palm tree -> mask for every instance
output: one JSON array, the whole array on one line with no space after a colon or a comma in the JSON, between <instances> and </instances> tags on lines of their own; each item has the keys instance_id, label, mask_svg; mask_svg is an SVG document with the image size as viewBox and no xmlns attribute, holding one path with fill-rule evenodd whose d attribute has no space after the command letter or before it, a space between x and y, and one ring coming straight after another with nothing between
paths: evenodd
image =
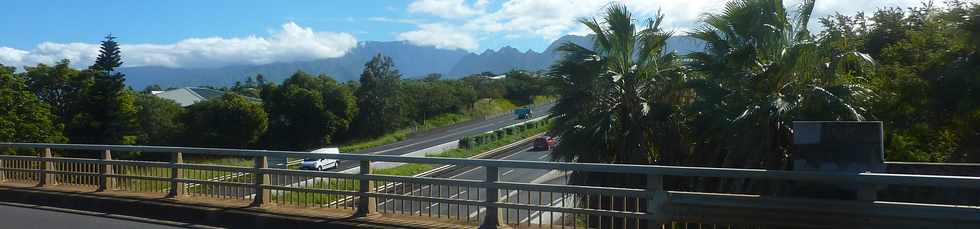
<instances>
[{"instance_id":1,"label":"palm tree","mask_svg":"<svg viewBox=\"0 0 980 229\"><path fill-rule=\"evenodd\" d=\"M614 4L607 8L602 20L584 18L579 21L594 32L592 50L572 43L565 43L558 49L564 53L564 58L553 66L550 73L557 83L561 97L551 112L556 121L553 132L563 140L552 153L552 158L558 160L600 163L649 164L676 159L687 152L680 137L682 129L676 112L681 110L678 101L683 101L685 93L681 92L685 75L678 55L666 51L666 41L672 34L661 29L662 15L647 20L647 25L638 30L633 17L624 5ZM588 182L592 184L635 186L640 184L638 177L630 177L595 174L576 174L572 182ZM671 138L660 138L666 135L675 136Z\"/></svg>"},{"instance_id":2,"label":"palm tree","mask_svg":"<svg viewBox=\"0 0 980 229\"><path fill-rule=\"evenodd\" d=\"M814 0L804 0L795 12L787 12L781 0L737 0L728 2L722 14L705 14L702 26L690 35L706 44L705 50L689 54L691 68L701 73L701 78L689 81L690 87L696 91L697 99L690 107L690 112L695 115L692 126L694 138L704 139L694 143L701 165L731 167L784 169L790 152L792 132L791 122L795 120L865 120L863 104L870 96L870 91L856 84L855 70L847 66L859 66L861 62L870 62L866 55L854 52L833 52L820 46L820 41L809 33L807 28L814 5Z\"/></svg>"}]
</instances>

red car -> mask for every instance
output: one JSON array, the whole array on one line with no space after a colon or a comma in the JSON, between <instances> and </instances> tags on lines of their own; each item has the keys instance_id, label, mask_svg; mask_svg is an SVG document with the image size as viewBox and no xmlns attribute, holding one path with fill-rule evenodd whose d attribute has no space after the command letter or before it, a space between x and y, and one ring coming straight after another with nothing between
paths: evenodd
<instances>
[{"instance_id":1,"label":"red car","mask_svg":"<svg viewBox=\"0 0 980 229\"><path fill-rule=\"evenodd\" d=\"M549 136L542 136L534 140L533 145L533 150L543 150L545 151L550 150L557 144L557 140L553 137Z\"/></svg>"}]
</instances>

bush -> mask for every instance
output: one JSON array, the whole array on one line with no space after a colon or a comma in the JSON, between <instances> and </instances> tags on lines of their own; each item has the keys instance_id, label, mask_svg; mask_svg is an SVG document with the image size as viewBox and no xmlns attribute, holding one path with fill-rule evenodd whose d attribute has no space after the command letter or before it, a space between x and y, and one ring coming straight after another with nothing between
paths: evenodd
<instances>
[{"instance_id":1,"label":"bush","mask_svg":"<svg viewBox=\"0 0 980 229\"><path fill-rule=\"evenodd\" d=\"M467 136L465 136L461 138L458 143L460 148L471 148L471 138Z\"/></svg>"},{"instance_id":2,"label":"bush","mask_svg":"<svg viewBox=\"0 0 980 229\"><path fill-rule=\"evenodd\" d=\"M478 146L483 144L484 142L484 138L481 138L483 137L478 135L474 137L474 144L471 146Z\"/></svg>"},{"instance_id":3,"label":"bush","mask_svg":"<svg viewBox=\"0 0 980 229\"><path fill-rule=\"evenodd\" d=\"M464 137L459 140L460 148L471 148L486 144L503 139L507 136L521 134L527 131L534 130L546 124L538 122L531 122L502 129L493 131L489 133L484 133L477 135Z\"/></svg>"}]
</instances>

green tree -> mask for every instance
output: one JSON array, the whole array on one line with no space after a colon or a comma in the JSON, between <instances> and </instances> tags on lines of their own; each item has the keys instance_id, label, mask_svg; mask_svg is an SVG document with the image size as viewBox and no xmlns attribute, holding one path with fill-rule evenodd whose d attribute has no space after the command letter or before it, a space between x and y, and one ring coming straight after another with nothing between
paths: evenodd
<instances>
[{"instance_id":1,"label":"green tree","mask_svg":"<svg viewBox=\"0 0 980 229\"><path fill-rule=\"evenodd\" d=\"M564 44L558 49L564 53L564 58L553 67L550 74L557 79L560 98L551 112L555 118L553 130L563 140L551 154L554 159L596 163L651 164L661 161L656 152L665 152L673 143L667 143L676 139L660 138L659 131L677 135L679 121L674 120L678 105L684 73L679 57L665 48L671 33L661 29L663 14L648 20L647 26L639 27L634 24L635 20L624 5L612 5L604 12L602 19L579 19L595 34L593 50L571 43ZM578 174L572 181L598 183L605 185L636 187L642 184L642 177L605 174Z\"/></svg>"},{"instance_id":2,"label":"green tree","mask_svg":"<svg viewBox=\"0 0 980 229\"><path fill-rule=\"evenodd\" d=\"M261 97L261 89L266 85L258 84L254 81L252 77L247 77L244 83L237 81L234 84L229 90L244 96L253 97ZM260 74L256 76L262 77L262 75Z\"/></svg>"},{"instance_id":3,"label":"green tree","mask_svg":"<svg viewBox=\"0 0 980 229\"><path fill-rule=\"evenodd\" d=\"M259 104L248 100L242 96L232 93L227 93L219 99L213 99L197 103L187 107L187 111L181 117L182 123L186 126L183 135L183 142L187 145L205 147L250 148L266 131L268 127L268 115Z\"/></svg>"},{"instance_id":4,"label":"green tree","mask_svg":"<svg viewBox=\"0 0 980 229\"><path fill-rule=\"evenodd\" d=\"M184 110L180 105L173 101L146 94L137 94L135 98L135 103L137 110L139 129L138 144L143 145L179 145L178 139L183 131L184 126L180 119L184 112Z\"/></svg>"},{"instance_id":5,"label":"green tree","mask_svg":"<svg viewBox=\"0 0 980 229\"><path fill-rule=\"evenodd\" d=\"M469 85L457 80L422 79L424 80L403 80L402 87L406 95L413 95L407 97L413 114L411 115L416 121L421 122L427 119L441 114L452 113L460 113L470 105L476 101L476 91Z\"/></svg>"},{"instance_id":6,"label":"green tree","mask_svg":"<svg viewBox=\"0 0 980 229\"><path fill-rule=\"evenodd\" d=\"M36 97L28 88L24 80L14 75L14 68L0 65L0 107L4 107L0 111L0 142L29 142L52 143L61 143L67 141L62 134L62 125L57 122L57 116L52 113L49 105Z\"/></svg>"},{"instance_id":7,"label":"green tree","mask_svg":"<svg viewBox=\"0 0 980 229\"><path fill-rule=\"evenodd\" d=\"M21 75L26 81L28 88L41 100L50 105L52 112L58 117L57 122L66 125L70 122L73 116L78 113L81 103L85 98L85 94L94 82L90 74L79 74L81 72L70 67L70 61L66 59L58 62L52 66L41 64L34 66L25 67L25 72Z\"/></svg>"},{"instance_id":8,"label":"green tree","mask_svg":"<svg viewBox=\"0 0 980 229\"><path fill-rule=\"evenodd\" d=\"M864 46L879 63L878 74L870 78L870 86L881 95L875 100L871 111L886 124L886 156L887 160L946 162L980 162L980 130L980 105L975 98L980 96L980 59L977 55L977 32L980 8L976 3L949 1L946 8L938 8L927 5L906 10L890 8L877 11L871 19L873 26L868 32L859 31L854 34L866 36Z\"/></svg>"},{"instance_id":9,"label":"green tree","mask_svg":"<svg viewBox=\"0 0 980 229\"><path fill-rule=\"evenodd\" d=\"M265 108L269 115L269 128L267 144L273 148L287 150L307 150L325 146L332 143L338 134L346 132L356 112L356 102L351 90L347 87L339 84L329 76L323 75L314 77L300 71L285 80L281 86L269 86L262 90L262 96Z\"/></svg>"},{"instance_id":10,"label":"green tree","mask_svg":"<svg viewBox=\"0 0 980 229\"><path fill-rule=\"evenodd\" d=\"M95 62L89 69L93 69L103 71L106 75L110 75L115 69L123 64L121 56L121 52L118 43L114 40L118 37L114 37L109 33L101 43L100 48L100 53Z\"/></svg>"},{"instance_id":11,"label":"green tree","mask_svg":"<svg viewBox=\"0 0 980 229\"><path fill-rule=\"evenodd\" d=\"M477 98L484 98L493 99L502 98L506 95L507 91L506 87L502 81L490 79L482 75L466 76L462 80L473 87L477 93Z\"/></svg>"},{"instance_id":12,"label":"green tree","mask_svg":"<svg viewBox=\"0 0 980 229\"><path fill-rule=\"evenodd\" d=\"M402 94L400 79L401 75L392 62L391 58L378 54L365 64L365 67L360 79L360 85L356 90L358 112L353 133L358 136L365 137L375 137L402 127L408 123L408 112L407 101Z\"/></svg>"},{"instance_id":13,"label":"green tree","mask_svg":"<svg viewBox=\"0 0 980 229\"><path fill-rule=\"evenodd\" d=\"M99 56L90 68L79 73L86 76L91 75L94 80L93 84L85 92L85 96L79 104L78 111L69 123L67 130L72 142L77 143L122 144L136 144L137 117L134 102L136 93L126 88L124 83L125 75L113 70L122 64L118 44L114 41L115 37L109 35L102 43Z\"/></svg>"},{"instance_id":14,"label":"green tree","mask_svg":"<svg viewBox=\"0 0 980 229\"><path fill-rule=\"evenodd\" d=\"M693 117L694 138L699 140L696 145L700 164L712 166L778 169L785 169L792 144L792 120L865 120L865 105L870 96L870 91L855 82L861 68L848 67L870 64L867 55L857 52L831 53L823 49L807 29L815 1L803 1L795 12L786 11L781 0L737 0L728 2L721 14L707 14L703 20L703 26L690 35L706 43L706 50L689 54L692 69L701 72L703 77L689 82L697 95L690 112L697 115Z\"/></svg>"},{"instance_id":15,"label":"green tree","mask_svg":"<svg viewBox=\"0 0 980 229\"><path fill-rule=\"evenodd\" d=\"M503 81L505 88L505 93L504 97L522 104L528 104L533 101L533 97L537 95L543 95L545 91L543 88L545 87L546 83L544 79L533 75L526 71L517 70L513 70L506 73L506 77Z\"/></svg>"}]
</instances>

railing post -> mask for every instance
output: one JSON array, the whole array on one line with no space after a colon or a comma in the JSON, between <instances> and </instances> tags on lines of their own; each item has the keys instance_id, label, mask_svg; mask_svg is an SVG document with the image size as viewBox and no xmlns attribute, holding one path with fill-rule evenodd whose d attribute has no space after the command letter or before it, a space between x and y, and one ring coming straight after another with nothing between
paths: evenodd
<instances>
[{"instance_id":1,"label":"railing post","mask_svg":"<svg viewBox=\"0 0 980 229\"><path fill-rule=\"evenodd\" d=\"M271 190L266 189L261 186L271 183L270 182L270 176L259 170L268 168L268 156L257 156L253 159L255 160L254 166L254 177L253 190L255 194L252 204L252 207L260 207L264 204L270 203L271 199Z\"/></svg>"},{"instance_id":2,"label":"railing post","mask_svg":"<svg viewBox=\"0 0 980 229\"><path fill-rule=\"evenodd\" d=\"M496 183L499 179L499 172L498 167L490 166L486 166L486 176L484 182L487 184L486 189L486 197L484 202L488 204L485 208L486 208L483 221L480 226L481 229L498 228L505 227L503 224L502 215L500 209L493 205L498 202L499 194L498 188L496 187Z\"/></svg>"},{"instance_id":3,"label":"railing post","mask_svg":"<svg viewBox=\"0 0 980 229\"><path fill-rule=\"evenodd\" d=\"M178 166L183 163L182 154L181 152L175 152L171 154L170 166L171 164L170 185L170 189L167 195L167 198L176 198L184 194L184 184L176 180L182 177L182 173Z\"/></svg>"},{"instance_id":4,"label":"railing post","mask_svg":"<svg viewBox=\"0 0 980 229\"><path fill-rule=\"evenodd\" d=\"M6 181L6 178L4 170L0 170L0 183L2 183ZM5 168L4 165L4 163L2 159L0 159L0 168Z\"/></svg>"},{"instance_id":5,"label":"railing post","mask_svg":"<svg viewBox=\"0 0 980 229\"><path fill-rule=\"evenodd\" d=\"M376 198L368 196L368 193L374 190L374 184L371 180L365 179L359 179L358 200L356 210L353 217L365 217L376 213L377 202ZM359 166L359 175L367 175L371 174L371 168L370 161L362 160Z\"/></svg>"},{"instance_id":6,"label":"railing post","mask_svg":"<svg viewBox=\"0 0 980 229\"><path fill-rule=\"evenodd\" d=\"M113 165L105 163L101 164L98 177L99 181L98 186L99 186L97 191L108 191L114 189L115 185L115 179L108 176L114 174L113 169ZM102 162L107 162L112 160L111 151L107 148L102 154L100 158Z\"/></svg>"},{"instance_id":7,"label":"railing post","mask_svg":"<svg viewBox=\"0 0 980 229\"><path fill-rule=\"evenodd\" d=\"M663 224L669 219L665 214L663 207L664 203L666 202L667 194L663 189L663 176L656 174L646 174L647 178L647 185L646 189L647 197L647 207L646 212L649 217L647 220L647 229L658 229L663 228Z\"/></svg>"},{"instance_id":8,"label":"railing post","mask_svg":"<svg viewBox=\"0 0 980 229\"><path fill-rule=\"evenodd\" d=\"M45 148L43 152L39 155L42 160L39 161L40 165L39 183L38 184L39 187L55 185L57 184L55 174L47 173L54 170L54 163L44 159L48 159L52 158L52 152L50 148Z\"/></svg>"}]
</instances>

